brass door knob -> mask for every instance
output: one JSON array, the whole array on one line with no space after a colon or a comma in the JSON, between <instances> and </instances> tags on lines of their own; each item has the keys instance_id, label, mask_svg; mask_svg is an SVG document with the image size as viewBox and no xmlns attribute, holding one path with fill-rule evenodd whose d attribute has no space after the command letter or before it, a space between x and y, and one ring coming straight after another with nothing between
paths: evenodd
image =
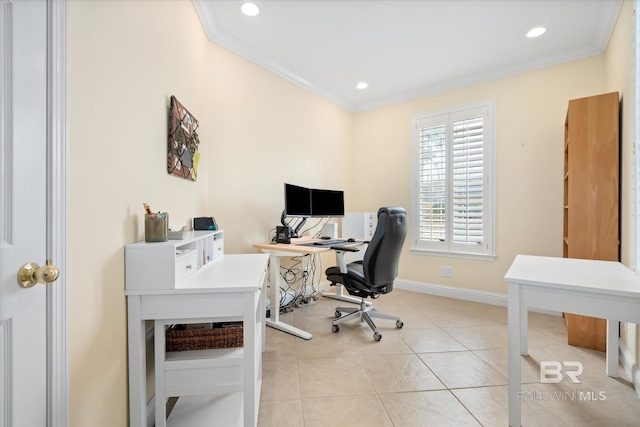
<instances>
[{"instance_id":1,"label":"brass door knob","mask_svg":"<svg viewBox=\"0 0 640 427\"><path fill-rule=\"evenodd\" d=\"M29 288L32 287L38 283L46 284L51 283L58 279L59 275L59 271L57 267L55 267L51 261L47 261L45 266L40 267L38 264L31 262L24 264L20 269L18 273L18 281L19 285L25 288Z\"/></svg>"}]
</instances>

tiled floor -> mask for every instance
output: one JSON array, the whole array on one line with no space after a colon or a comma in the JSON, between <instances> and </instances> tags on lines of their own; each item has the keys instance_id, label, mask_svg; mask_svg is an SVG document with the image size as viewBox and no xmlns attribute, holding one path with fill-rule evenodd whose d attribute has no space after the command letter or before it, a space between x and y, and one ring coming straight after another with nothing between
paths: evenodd
<instances>
[{"instance_id":1,"label":"tiled floor","mask_svg":"<svg viewBox=\"0 0 640 427\"><path fill-rule=\"evenodd\" d=\"M506 308L434 296L396 289L374 301L377 310L400 316L404 322L403 329L396 329L394 321L375 319L383 338L377 343L368 325L357 321L342 324L339 333L331 333L331 325L336 307L346 303L322 297L316 305L298 309L281 316L283 320L313 334L313 338L307 341L267 327L266 350L263 356L263 379L258 426L264 427L305 426L367 427L384 426L507 426L507 319ZM566 330L563 317L529 313L529 357L523 359L522 371L524 399L523 404L523 426L640 426L640 400L627 379L613 379L605 376L605 354L566 345ZM585 368L579 385L567 380L557 384L540 384L539 365L540 360L582 362ZM586 396L605 399L586 400Z\"/></svg>"}]
</instances>

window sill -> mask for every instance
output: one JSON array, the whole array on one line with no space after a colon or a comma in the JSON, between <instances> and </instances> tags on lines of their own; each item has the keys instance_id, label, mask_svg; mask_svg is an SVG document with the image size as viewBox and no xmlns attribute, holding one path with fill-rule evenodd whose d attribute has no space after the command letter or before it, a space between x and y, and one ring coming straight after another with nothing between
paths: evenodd
<instances>
[{"instance_id":1,"label":"window sill","mask_svg":"<svg viewBox=\"0 0 640 427\"><path fill-rule=\"evenodd\" d=\"M481 254L468 253L448 252L428 250L424 249L412 248L410 250L413 255L429 256L433 256L453 258L471 259L475 260L488 261L495 261L496 257L495 255Z\"/></svg>"}]
</instances>

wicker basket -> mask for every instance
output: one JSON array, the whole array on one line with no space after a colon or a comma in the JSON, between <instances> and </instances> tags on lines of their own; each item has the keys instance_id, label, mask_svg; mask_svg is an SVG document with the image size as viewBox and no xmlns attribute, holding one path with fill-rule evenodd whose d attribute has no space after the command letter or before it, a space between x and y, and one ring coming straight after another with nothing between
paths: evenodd
<instances>
[{"instance_id":1,"label":"wicker basket","mask_svg":"<svg viewBox=\"0 0 640 427\"><path fill-rule=\"evenodd\" d=\"M243 347L243 328L241 325L235 326L220 326L214 324L214 328L198 329L189 329L185 330L183 326L179 325L172 325L166 331L166 351L170 352L175 351L201 350L208 349Z\"/></svg>"}]
</instances>

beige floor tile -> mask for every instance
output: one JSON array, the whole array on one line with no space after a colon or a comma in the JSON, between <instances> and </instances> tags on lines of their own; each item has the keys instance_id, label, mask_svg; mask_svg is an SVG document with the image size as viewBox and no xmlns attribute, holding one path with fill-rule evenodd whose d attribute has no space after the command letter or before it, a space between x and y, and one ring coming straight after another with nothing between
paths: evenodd
<instances>
[{"instance_id":1,"label":"beige floor tile","mask_svg":"<svg viewBox=\"0 0 640 427\"><path fill-rule=\"evenodd\" d=\"M443 330L453 337L467 348L471 350L478 350L507 348L507 325L491 324L487 325L466 327L443 327Z\"/></svg>"},{"instance_id":2,"label":"beige floor tile","mask_svg":"<svg viewBox=\"0 0 640 427\"><path fill-rule=\"evenodd\" d=\"M412 427L425 427L429 426L442 427L478 426L480 425L474 418L449 391L424 391L420 392L394 393L384 393L379 395L383 405L395 426Z\"/></svg>"},{"instance_id":3,"label":"beige floor tile","mask_svg":"<svg viewBox=\"0 0 640 427\"><path fill-rule=\"evenodd\" d=\"M538 327L540 326L529 325L528 330L528 347L555 346L560 346L567 345L566 338L550 332L545 329L549 328L546 326Z\"/></svg>"},{"instance_id":4,"label":"beige floor tile","mask_svg":"<svg viewBox=\"0 0 640 427\"><path fill-rule=\"evenodd\" d=\"M299 398L298 400L282 401L263 401L260 403L260 407L258 419L258 426L263 427L300 427L304 425L303 417L302 402Z\"/></svg>"},{"instance_id":5,"label":"beige floor tile","mask_svg":"<svg viewBox=\"0 0 640 427\"><path fill-rule=\"evenodd\" d=\"M493 387L483 387L456 389L451 391L458 399L474 416L483 426L488 427L508 426L508 386L495 386Z\"/></svg>"},{"instance_id":6,"label":"beige floor tile","mask_svg":"<svg viewBox=\"0 0 640 427\"><path fill-rule=\"evenodd\" d=\"M403 329L400 332L400 336L409 346L415 353L439 352L460 351L464 351L468 349L444 331L438 328L422 329Z\"/></svg>"},{"instance_id":7,"label":"beige floor tile","mask_svg":"<svg viewBox=\"0 0 640 427\"><path fill-rule=\"evenodd\" d=\"M317 359L299 360L298 365L300 384L300 389L302 398L356 395L367 394L375 394L374 390L365 371L357 358L326 358L324 359Z\"/></svg>"},{"instance_id":8,"label":"beige floor tile","mask_svg":"<svg viewBox=\"0 0 640 427\"><path fill-rule=\"evenodd\" d=\"M315 332L310 340L306 340L298 338L295 342L296 355L298 360L309 359L343 357L349 357L357 355L354 350L353 342L347 330L339 333L325 332Z\"/></svg>"},{"instance_id":9,"label":"beige floor tile","mask_svg":"<svg viewBox=\"0 0 640 427\"><path fill-rule=\"evenodd\" d=\"M472 352L475 354L497 371L504 376L508 377L508 349L492 349L490 350L478 350ZM539 382L540 374L539 363L528 357L523 357L521 360L521 379L522 383L530 383Z\"/></svg>"},{"instance_id":10,"label":"beige floor tile","mask_svg":"<svg viewBox=\"0 0 640 427\"><path fill-rule=\"evenodd\" d=\"M338 334L348 334L352 345L352 349L357 356L398 354L412 354L414 353L401 337L398 329L386 331L384 330L379 330L382 335L382 339L378 341L373 340L373 332L367 327L363 327L358 330L341 330Z\"/></svg>"},{"instance_id":11,"label":"beige floor tile","mask_svg":"<svg viewBox=\"0 0 640 427\"><path fill-rule=\"evenodd\" d=\"M315 305L296 309L281 316L282 321L313 332L313 338L307 341L268 327L263 358L263 382L258 427L331 425L336 426L430 426L465 425L506 426L508 414L507 382L508 364L505 336L507 329L506 308L395 289L373 301L379 311L399 315L405 323L405 328L395 329L395 322L383 320L376 321L383 336L381 342L374 341L368 325L357 321L342 324L339 333L329 332L335 308L349 303L321 297ZM640 426L640 400L622 369L619 380L605 376L605 353L569 346L566 342L566 326L561 316L529 312L529 357L522 357L522 391L538 398L522 402L524 426ZM539 362L544 361L580 361L586 367L578 385L566 379L559 384L541 384ZM551 400L549 393L554 391L577 397L563 400ZM603 391L607 400L586 400L586 396L599 397Z\"/></svg>"},{"instance_id":12,"label":"beige floor tile","mask_svg":"<svg viewBox=\"0 0 640 427\"><path fill-rule=\"evenodd\" d=\"M476 312L471 311L471 312L446 308L439 308L431 311L426 311L424 314L430 321L440 327L451 327L474 326L497 323L502 324L507 323L501 317L495 314L479 314Z\"/></svg>"},{"instance_id":13,"label":"beige floor tile","mask_svg":"<svg viewBox=\"0 0 640 427\"><path fill-rule=\"evenodd\" d=\"M442 382L449 388L458 388L500 385L507 384L507 378L501 374L473 353L469 351L467 352L433 353L418 354L419 356Z\"/></svg>"},{"instance_id":14,"label":"beige floor tile","mask_svg":"<svg viewBox=\"0 0 640 427\"><path fill-rule=\"evenodd\" d=\"M616 425L636 426L640 425L640 403L636 391L628 380L607 377L603 378L584 379L581 385L575 385L576 389L583 392L583 395L578 394L578 398L583 397L583 400L579 400L578 404L591 414L594 420L601 421L599 425L614 425L614 423L620 423ZM598 400L587 400L589 390L592 392L590 397L597 397Z\"/></svg>"},{"instance_id":15,"label":"beige floor tile","mask_svg":"<svg viewBox=\"0 0 640 427\"><path fill-rule=\"evenodd\" d=\"M377 396L372 394L370 395L344 396L306 399L302 400L305 427L345 426L354 427L391 427L392 425L387 414Z\"/></svg>"},{"instance_id":16,"label":"beige floor tile","mask_svg":"<svg viewBox=\"0 0 640 427\"><path fill-rule=\"evenodd\" d=\"M270 360L296 360L296 345L295 347L296 340L301 339L294 336L267 326L266 331L265 350L263 353L263 361Z\"/></svg>"},{"instance_id":17,"label":"beige floor tile","mask_svg":"<svg viewBox=\"0 0 640 427\"><path fill-rule=\"evenodd\" d=\"M523 386L522 417L522 424L526 425L546 427L550 425L567 426L638 426L640 418L640 405L629 398L634 391L627 385L622 384L612 379L604 378L587 380L580 384L575 384L569 381L558 384L531 384Z\"/></svg>"},{"instance_id":18,"label":"beige floor tile","mask_svg":"<svg viewBox=\"0 0 640 427\"><path fill-rule=\"evenodd\" d=\"M444 386L423 362L420 358L413 354L405 355L391 355L364 357L359 359L377 393L435 390L444 389Z\"/></svg>"},{"instance_id":19,"label":"beige floor tile","mask_svg":"<svg viewBox=\"0 0 640 427\"><path fill-rule=\"evenodd\" d=\"M329 298L320 297L313 305L308 305L301 307L294 307L293 311L294 317L311 316L332 316L335 310L334 306L337 301Z\"/></svg>"},{"instance_id":20,"label":"beige floor tile","mask_svg":"<svg viewBox=\"0 0 640 427\"><path fill-rule=\"evenodd\" d=\"M272 361L263 361L262 372L263 370L263 383L262 387L265 392L260 394L261 401L268 401L279 400L283 401L296 399L300 399L300 384L298 374L298 364L297 360L276 360Z\"/></svg>"},{"instance_id":21,"label":"beige floor tile","mask_svg":"<svg viewBox=\"0 0 640 427\"><path fill-rule=\"evenodd\" d=\"M438 326L427 318L420 310L409 307L400 307L400 308L389 310L381 308L378 310L380 311L400 317L403 323L403 328L410 329L416 329L437 328ZM395 321L381 320L379 323L391 327L395 327ZM378 321L374 320L379 327Z\"/></svg>"},{"instance_id":22,"label":"beige floor tile","mask_svg":"<svg viewBox=\"0 0 640 427\"><path fill-rule=\"evenodd\" d=\"M323 315L304 315L300 316L296 315L294 318L293 325L294 326L307 332L313 333L320 332L330 332L331 330L332 323L335 318L333 314L331 316Z\"/></svg>"}]
</instances>

